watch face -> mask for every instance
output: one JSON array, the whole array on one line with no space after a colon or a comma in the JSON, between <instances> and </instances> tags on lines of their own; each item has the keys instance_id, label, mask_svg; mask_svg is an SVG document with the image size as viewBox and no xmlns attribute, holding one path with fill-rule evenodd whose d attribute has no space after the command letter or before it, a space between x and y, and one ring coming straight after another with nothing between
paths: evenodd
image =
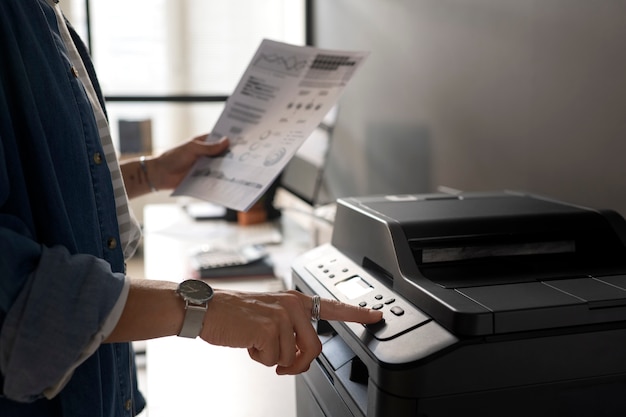
<instances>
[{"instance_id":1,"label":"watch face","mask_svg":"<svg viewBox=\"0 0 626 417\"><path fill-rule=\"evenodd\" d=\"M201 304L206 302L212 298L213 294L213 290L208 284L204 282L199 280L192 280L187 280L180 283L177 291L187 300L194 303Z\"/></svg>"}]
</instances>

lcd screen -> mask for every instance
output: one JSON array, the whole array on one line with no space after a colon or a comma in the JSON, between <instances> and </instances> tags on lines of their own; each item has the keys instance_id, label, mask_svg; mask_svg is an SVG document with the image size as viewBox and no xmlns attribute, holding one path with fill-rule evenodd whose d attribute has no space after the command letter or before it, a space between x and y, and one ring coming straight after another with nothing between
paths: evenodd
<instances>
[{"instance_id":1,"label":"lcd screen","mask_svg":"<svg viewBox=\"0 0 626 417\"><path fill-rule=\"evenodd\" d=\"M350 300L355 299L364 295L368 293L374 288L359 276L355 276L344 281L340 282L336 284L337 289Z\"/></svg>"}]
</instances>

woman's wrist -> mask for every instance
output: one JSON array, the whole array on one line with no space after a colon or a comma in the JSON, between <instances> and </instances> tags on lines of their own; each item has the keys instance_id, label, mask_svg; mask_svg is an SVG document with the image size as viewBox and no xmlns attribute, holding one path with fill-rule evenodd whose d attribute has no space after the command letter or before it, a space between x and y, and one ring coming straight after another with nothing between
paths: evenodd
<instances>
[{"instance_id":1,"label":"woman's wrist","mask_svg":"<svg viewBox=\"0 0 626 417\"><path fill-rule=\"evenodd\" d=\"M158 190L157 186L155 184L154 180L154 176L155 175L151 176L151 170L149 170L148 165L148 161L149 161L146 156L141 156L139 160L140 165L143 176L146 183L149 187L152 192L157 192Z\"/></svg>"}]
</instances>

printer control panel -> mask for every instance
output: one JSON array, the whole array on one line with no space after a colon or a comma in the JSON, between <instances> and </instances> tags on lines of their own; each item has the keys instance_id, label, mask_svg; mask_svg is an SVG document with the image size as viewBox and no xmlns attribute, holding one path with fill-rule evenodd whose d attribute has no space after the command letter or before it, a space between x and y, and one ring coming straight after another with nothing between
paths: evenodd
<instances>
[{"instance_id":1,"label":"printer control panel","mask_svg":"<svg viewBox=\"0 0 626 417\"><path fill-rule=\"evenodd\" d=\"M367 330L377 339L382 341L391 339L429 322L431 318L426 315L406 300L399 296L342 254L336 252L324 255L306 264L305 269L311 274L338 300L347 303L382 311L384 316L381 322L366 326Z\"/></svg>"}]
</instances>

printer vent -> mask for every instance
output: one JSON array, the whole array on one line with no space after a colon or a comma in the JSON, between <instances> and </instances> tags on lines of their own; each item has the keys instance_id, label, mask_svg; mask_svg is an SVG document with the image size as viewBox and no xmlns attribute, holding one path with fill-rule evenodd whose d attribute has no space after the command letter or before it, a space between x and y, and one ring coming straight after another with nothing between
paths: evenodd
<instances>
[{"instance_id":1,"label":"printer vent","mask_svg":"<svg viewBox=\"0 0 626 417\"><path fill-rule=\"evenodd\" d=\"M499 243L491 244L487 243L471 244L464 246L456 245L452 246L426 247L420 250L420 263L425 264L440 262L444 262L459 261L492 257L504 257L553 254L574 253L576 250L576 245L574 240L563 240L559 241L521 242Z\"/></svg>"},{"instance_id":2,"label":"printer vent","mask_svg":"<svg viewBox=\"0 0 626 417\"><path fill-rule=\"evenodd\" d=\"M422 276L446 288L457 288L514 283L621 273L625 271L623 246L613 244L614 236L597 234L591 230L584 233L542 233L494 234L474 236L449 236L437 239L412 239L409 243L413 256Z\"/></svg>"}]
</instances>

